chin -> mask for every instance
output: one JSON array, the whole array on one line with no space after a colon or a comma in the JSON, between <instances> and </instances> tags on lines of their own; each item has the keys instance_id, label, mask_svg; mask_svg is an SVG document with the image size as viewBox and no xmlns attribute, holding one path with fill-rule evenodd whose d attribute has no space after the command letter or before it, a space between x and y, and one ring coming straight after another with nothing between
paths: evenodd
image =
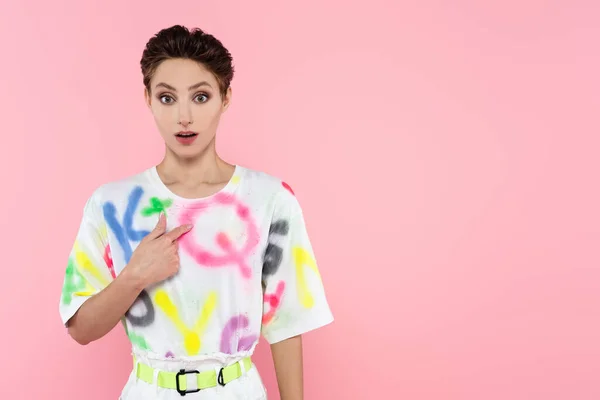
<instances>
[{"instance_id":1,"label":"chin","mask_svg":"<svg viewBox=\"0 0 600 400\"><path fill-rule=\"evenodd\" d=\"M207 147L199 144L195 144L190 146L185 146L178 143L174 143L176 144L169 146L170 151L178 157L178 158L189 159L197 158L207 151Z\"/></svg>"},{"instance_id":2,"label":"chin","mask_svg":"<svg viewBox=\"0 0 600 400\"><path fill-rule=\"evenodd\" d=\"M193 159L198 157L202 155L204 151L203 150L193 149L178 149L173 153L176 154L179 158L188 159Z\"/></svg>"}]
</instances>

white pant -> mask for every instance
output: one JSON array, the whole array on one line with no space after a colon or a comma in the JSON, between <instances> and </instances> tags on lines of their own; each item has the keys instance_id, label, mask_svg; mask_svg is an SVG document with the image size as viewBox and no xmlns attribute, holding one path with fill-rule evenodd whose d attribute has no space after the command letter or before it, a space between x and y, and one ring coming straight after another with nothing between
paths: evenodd
<instances>
[{"instance_id":1,"label":"white pant","mask_svg":"<svg viewBox=\"0 0 600 400\"><path fill-rule=\"evenodd\" d=\"M266 391L258 371L253 364L249 371L245 371L241 377L230 382L224 386L217 386L181 396L175 389L160 388L156 384L156 376L153 384L137 379L134 368L121 394L120 400L249 400L267 400ZM136 361L150 366L156 370L176 372L183 368L203 371L214 369L218 372L221 367L241 360L243 357L211 358L199 358L187 361L183 363L168 359L153 359L142 353L135 352Z\"/></svg>"}]
</instances>

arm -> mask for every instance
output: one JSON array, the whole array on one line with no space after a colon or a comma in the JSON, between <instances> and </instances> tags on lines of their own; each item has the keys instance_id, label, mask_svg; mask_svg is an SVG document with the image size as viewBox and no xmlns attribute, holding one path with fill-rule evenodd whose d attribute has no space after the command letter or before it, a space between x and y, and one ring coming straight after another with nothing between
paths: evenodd
<instances>
[{"instance_id":1,"label":"arm","mask_svg":"<svg viewBox=\"0 0 600 400\"><path fill-rule=\"evenodd\" d=\"M299 203L291 193L284 189L281 194L273 212L273 221L269 230L269 242L265 252L262 274L264 286L263 295L263 313L262 334L270 345L274 362L281 400L303 400L303 370L302 335L332 322L333 318L326 299L324 290Z\"/></svg>"},{"instance_id":2,"label":"arm","mask_svg":"<svg viewBox=\"0 0 600 400\"><path fill-rule=\"evenodd\" d=\"M72 338L80 344L85 345L102 337L112 330L131 306L142 290L139 280L134 278L131 274L128 273L126 268L120 275L105 288L85 302L69 321L67 325L68 331Z\"/></svg>"},{"instance_id":3,"label":"arm","mask_svg":"<svg viewBox=\"0 0 600 400\"><path fill-rule=\"evenodd\" d=\"M294 336L294 337L272 344L271 348L281 400L303 400L303 369L302 346L302 340L301 336Z\"/></svg>"},{"instance_id":4,"label":"arm","mask_svg":"<svg viewBox=\"0 0 600 400\"><path fill-rule=\"evenodd\" d=\"M166 217L161 214L156 228L145 237L134 252L129 263L117 277L108 285L85 301L67 322L69 334L79 343L83 345L87 344L102 337L110 332L132 305L144 288L152 284L162 281L175 274L179 268L179 261L177 239L191 229L191 225L178 226L166 234Z\"/></svg>"}]
</instances>

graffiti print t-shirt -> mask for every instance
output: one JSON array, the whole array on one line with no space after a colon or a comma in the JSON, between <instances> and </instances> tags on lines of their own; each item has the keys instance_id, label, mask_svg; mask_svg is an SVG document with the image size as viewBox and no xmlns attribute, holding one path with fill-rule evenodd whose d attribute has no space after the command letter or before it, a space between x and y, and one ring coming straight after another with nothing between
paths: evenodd
<instances>
[{"instance_id":1,"label":"graffiti print t-shirt","mask_svg":"<svg viewBox=\"0 0 600 400\"><path fill-rule=\"evenodd\" d=\"M161 211L167 216L167 230L191 222L195 227L179 239L180 270L174 276L144 290L122 319L133 348L158 357L183 358L214 354L231 355L252 353L260 335L270 344L313 330L331 322L333 318L328 305L300 206L290 186L267 174L236 165L234 175L224 188L210 197L192 200L177 196L166 187L153 167L126 179L105 184L96 190L86 203L81 224L68 261L60 303L60 315L65 325L83 303L106 287L126 266L139 243L156 225Z\"/></svg>"}]
</instances>

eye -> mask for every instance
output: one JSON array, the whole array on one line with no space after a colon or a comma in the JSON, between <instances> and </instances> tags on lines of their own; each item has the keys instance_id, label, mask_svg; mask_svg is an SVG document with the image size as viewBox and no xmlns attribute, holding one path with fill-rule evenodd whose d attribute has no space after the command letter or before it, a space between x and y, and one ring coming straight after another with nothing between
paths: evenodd
<instances>
[{"instance_id":1,"label":"eye","mask_svg":"<svg viewBox=\"0 0 600 400\"><path fill-rule=\"evenodd\" d=\"M206 94L202 93L197 95L194 97L194 100L200 103L204 103L208 101L209 100L209 96Z\"/></svg>"},{"instance_id":2,"label":"eye","mask_svg":"<svg viewBox=\"0 0 600 400\"><path fill-rule=\"evenodd\" d=\"M166 95L163 95L159 96L159 100L164 104L170 104L175 101L174 100L172 96L164 94Z\"/></svg>"}]
</instances>

